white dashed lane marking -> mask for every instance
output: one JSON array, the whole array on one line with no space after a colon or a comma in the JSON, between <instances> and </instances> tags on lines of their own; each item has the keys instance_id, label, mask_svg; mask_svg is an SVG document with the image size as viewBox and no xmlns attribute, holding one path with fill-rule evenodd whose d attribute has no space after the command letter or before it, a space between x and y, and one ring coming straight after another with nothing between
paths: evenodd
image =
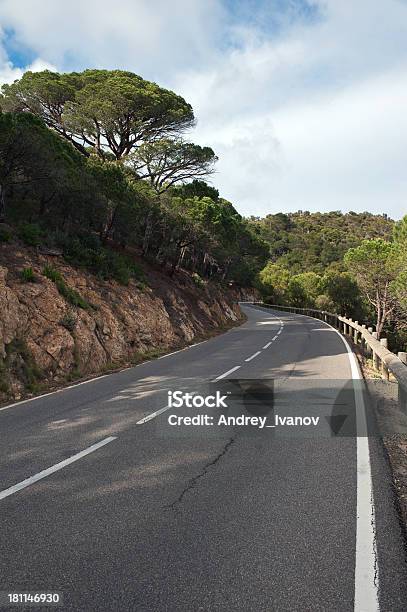
<instances>
[{"instance_id":1,"label":"white dashed lane marking","mask_svg":"<svg viewBox=\"0 0 407 612\"><path fill-rule=\"evenodd\" d=\"M261 351L257 351L257 352L250 356L249 358L245 359L245 362L249 362L253 359L259 355L260 355Z\"/></svg>"}]
</instances>

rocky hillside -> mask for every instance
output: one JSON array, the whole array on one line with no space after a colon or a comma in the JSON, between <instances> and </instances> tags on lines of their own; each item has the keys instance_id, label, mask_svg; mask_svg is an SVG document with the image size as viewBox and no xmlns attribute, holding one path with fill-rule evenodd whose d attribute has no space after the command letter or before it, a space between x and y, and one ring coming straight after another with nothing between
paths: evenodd
<instances>
[{"instance_id":1,"label":"rocky hillside","mask_svg":"<svg viewBox=\"0 0 407 612\"><path fill-rule=\"evenodd\" d=\"M103 281L85 271L70 267L61 257L40 253L36 249L7 244L0 246L0 401L19 398L64 384L69 381L114 369L180 347L238 323L243 319L236 301L242 297L236 289L223 290L219 285L204 284L184 272L172 278L154 269L145 269L146 283L131 281L126 287L114 281Z\"/></svg>"}]
</instances>

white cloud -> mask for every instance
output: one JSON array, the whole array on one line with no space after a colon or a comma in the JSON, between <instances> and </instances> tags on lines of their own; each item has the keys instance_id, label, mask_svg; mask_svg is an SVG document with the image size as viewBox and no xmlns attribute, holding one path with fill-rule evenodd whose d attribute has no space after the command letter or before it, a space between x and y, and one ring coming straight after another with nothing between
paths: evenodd
<instances>
[{"instance_id":1,"label":"white cloud","mask_svg":"<svg viewBox=\"0 0 407 612\"><path fill-rule=\"evenodd\" d=\"M221 58L209 70L188 72L178 76L176 86L194 104L199 118L197 137L199 141L212 143L221 158L215 179L222 191L243 213L261 215L282 210L368 210L378 213L386 212L397 218L407 213L407 182L405 170L407 166L407 44L404 34L407 23L407 5L400 2L330 0L321 4L324 18L313 26L294 27L282 37L250 44Z\"/></svg>"},{"instance_id":2,"label":"white cloud","mask_svg":"<svg viewBox=\"0 0 407 612\"><path fill-rule=\"evenodd\" d=\"M229 18L221 0L118 0L113 4L104 0L73 0L63 7L53 0L0 0L0 22L5 30L13 32L13 43L31 51L37 58L32 69L54 66L61 70L80 69L89 66L127 68L175 89L193 103L199 124L192 137L198 142L213 145L220 158L214 181L224 195L233 201L242 213L265 214L282 210L310 210L348 209L390 213L397 218L406 212L407 122L405 110L407 102L407 3L401 0L318 0L320 18L308 23L302 19L281 20L281 29L267 32L261 25L274 3L264 2L258 19L237 23ZM21 75L0 48L0 80L10 81Z\"/></svg>"},{"instance_id":3,"label":"white cloud","mask_svg":"<svg viewBox=\"0 0 407 612\"><path fill-rule=\"evenodd\" d=\"M7 59L2 59L0 53L0 84L11 83L15 80L21 78L21 77L25 71L29 70L33 72L37 72L42 71L46 69L56 71L56 66L40 58L36 58L32 63L27 65L24 69L14 67L11 62Z\"/></svg>"},{"instance_id":4,"label":"white cloud","mask_svg":"<svg viewBox=\"0 0 407 612\"><path fill-rule=\"evenodd\" d=\"M223 11L218 0L177 0L173 3L166 0L117 0L113 3L109 0L73 0L63 5L53 0L0 0L0 22L3 27L14 31L14 40L63 69L76 69L86 67L126 68L145 74L148 78L163 77L164 72L210 59L211 39L216 38Z\"/></svg>"},{"instance_id":5,"label":"white cloud","mask_svg":"<svg viewBox=\"0 0 407 612\"><path fill-rule=\"evenodd\" d=\"M26 66L24 70L18 67L14 67L8 56L2 41L4 41L4 32L0 27L0 84L11 83L15 80L21 77L25 70L30 70L35 72L47 69L52 70L56 70L56 66L38 57L32 62Z\"/></svg>"}]
</instances>

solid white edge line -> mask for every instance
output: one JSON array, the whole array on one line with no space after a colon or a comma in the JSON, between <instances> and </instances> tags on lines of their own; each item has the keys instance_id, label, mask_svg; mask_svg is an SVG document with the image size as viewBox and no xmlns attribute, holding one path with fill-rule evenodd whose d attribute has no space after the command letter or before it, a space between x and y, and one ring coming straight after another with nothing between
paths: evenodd
<instances>
[{"instance_id":1,"label":"solid white edge line","mask_svg":"<svg viewBox=\"0 0 407 612\"><path fill-rule=\"evenodd\" d=\"M187 346L182 348L182 349L177 350L170 353L167 353L157 358L157 360L161 360L187 350L200 345L206 342L212 338L209 338L209 339L198 342ZM137 365L138 366L131 366L133 367L137 367L146 363L153 361L154 360L149 360Z\"/></svg>"},{"instance_id":2,"label":"solid white edge line","mask_svg":"<svg viewBox=\"0 0 407 612\"><path fill-rule=\"evenodd\" d=\"M379 581L375 535L375 512L373 494L369 447L369 440L367 434L366 408L361 388L358 384L354 390L356 414L357 468L357 506L356 529L355 585L354 612L372 612L380 610L378 594L379 590ZM356 357L345 338L334 328L347 348L351 369L353 380L362 380Z\"/></svg>"},{"instance_id":3,"label":"solid white edge line","mask_svg":"<svg viewBox=\"0 0 407 612\"><path fill-rule=\"evenodd\" d=\"M376 562L375 523L375 514L373 494L369 447L369 442L367 434L366 409L360 384L354 390L356 414L356 445L357 481L356 486L357 506L356 527L354 612L376 612L380 610L378 592L379 594L379 569ZM347 341L338 330L328 323L322 322L338 334L346 348L348 356L353 380L363 380L356 357ZM296 315L307 318L314 319L305 315Z\"/></svg>"},{"instance_id":4,"label":"solid white edge line","mask_svg":"<svg viewBox=\"0 0 407 612\"><path fill-rule=\"evenodd\" d=\"M27 403L42 399L44 398L64 391L70 389L83 385L87 384L94 381L102 379L110 375L107 374L102 375L71 385L43 394L30 398L9 404L0 408L0 412L16 406L23 405Z\"/></svg>"},{"instance_id":5,"label":"solid white edge line","mask_svg":"<svg viewBox=\"0 0 407 612\"><path fill-rule=\"evenodd\" d=\"M217 380L220 380L239 369L242 366L238 365L240 366L236 366L219 376L215 378L215 382Z\"/></svg>"},{"instance_id":6,"label":"solid white edge line","mask_svg":"<svg viewBox=\"0 0 407 612\"><path fill-rule=\"evenodd\" d=\"M147 360L137 365L122 368L114 372L94 377L56 390L9 404L0 408L0 412L4 411L17 406L21 406L27 403L39 400L77 387L83 385L100 380L113 374L117 374L124 371L143 366L155 360ZM163 359L176 354L187 350L208 342L211 338L198 342L173 352L160 356L157 360ZM252 302L239 302L239 304L250 304ZM272 317L276 317L276 315L269 315ZM237 366L236 370L241 366ZM219 379L223 377L223 376L218 378Z\"/></svg>"},{"instance_id":7,"label":"solid white edge line","mask_svg":"<svg viewBox=\"0 0 407 612\"><path fill-rule=\"evenodd\" d=\"M272 342L271 340L270 342L269 342L261 348L263 348L263 350L267 349L271 346Z\"/></svg>"},{"instance_id":8,"label":"solid white edge line","mask_svg":"<svg viewBox=\"0 0 407 612\"><path fill-rule=\"evenodd\" d=\"M257 351L257 352L250 356L249 358L245 359L245 362L249 362L253 359L259 355L260 355L261 351Z\"/></svg>"},{"instance_id":9,"label":"solid white edge line","mask_svg":"<svg viewBox=\"0 0 407 612\"><path fill-rule=\"evenodd\" d=\"M48 476L60 470L87 455L93 452L116 439L118 437L111 436L83 450L67 459L64 460L30 477L0 492L0 500L5 498L23 489Z\"/></svg>"},{"instance_id":10,"label":"solid white edge line","mask_svg":"<svg viewBox=\"0 0 407 612\"><path fill-rule=\"evenodd\" d=\"M114 374L118 374L127 370L140 367L152 362L157 361L198 346L212 339L211 337L207 339L187 346L178 350L161 356L156 359L147 360L139 364L122 368L116 371L91 378L56 390L9 404L0 408L0 412L4 411L17 406L23 405L27 403L43 399L43 398L63 392L69 389L72 389L82 385L97 381Z\"/></svg>"}]
</instances>

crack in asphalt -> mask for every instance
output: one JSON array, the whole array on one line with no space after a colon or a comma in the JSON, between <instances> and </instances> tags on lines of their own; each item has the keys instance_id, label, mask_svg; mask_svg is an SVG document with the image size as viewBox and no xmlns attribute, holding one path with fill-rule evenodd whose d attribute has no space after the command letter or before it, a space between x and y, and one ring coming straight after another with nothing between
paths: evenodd
<instances>
[{"instance_id":1,"label":"crack in asphalt","mask_svg":"<svg viewBox=\"0 0 407 612\"><path fill-rule=\"evenodd\" d=\"M236 439L236 437L232 437L224 446L220 453L210 462L206 464L201 472L191 479L175 501L165 507L168 509L173 509L177 504L181 503L185 495L196 486L197 482L207 474L209 468L217 464L226 454Z\"/></svg>"}]
</instances>

